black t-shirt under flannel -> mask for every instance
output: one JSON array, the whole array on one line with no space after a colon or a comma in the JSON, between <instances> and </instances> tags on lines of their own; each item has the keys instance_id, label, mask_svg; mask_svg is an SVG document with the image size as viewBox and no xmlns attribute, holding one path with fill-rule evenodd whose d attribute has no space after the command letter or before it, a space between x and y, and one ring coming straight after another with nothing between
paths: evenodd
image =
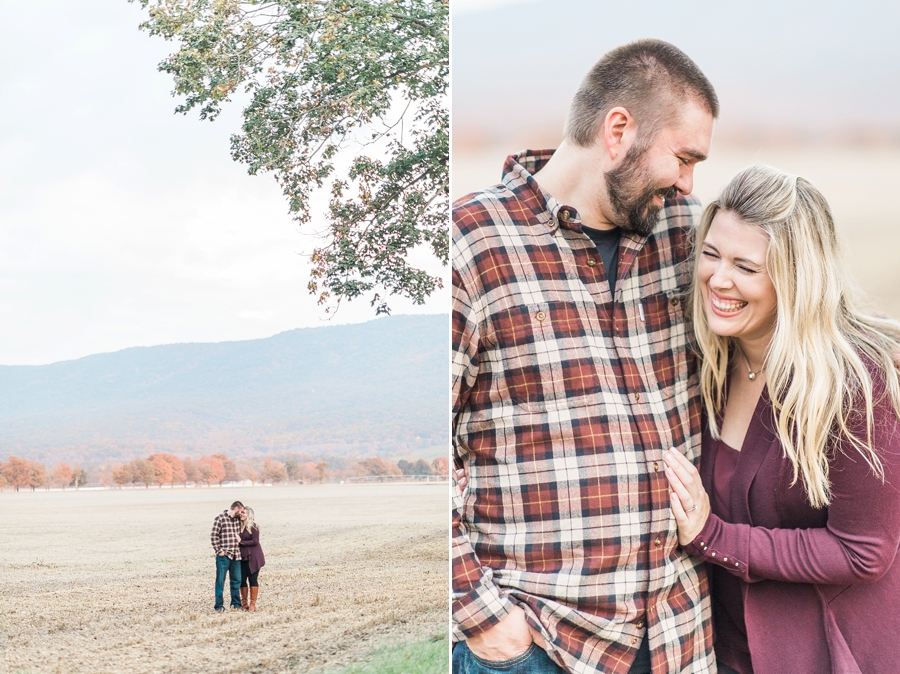
<instances>
[{"instance_id":1,"label":"black t-shirt under flannel","mask_svg":"<svg viewBox=\"0 0 900 674\"><path fill-rule=\"evenodd\" d=\"M621 229L617 227L609 230L600 230L582 226L582 230L595 244L604 264L604 268L607 274L611 295L615 298L615 290L617 274L618 258L617 254L621 235Z\"/></svg>"}]
</instances>

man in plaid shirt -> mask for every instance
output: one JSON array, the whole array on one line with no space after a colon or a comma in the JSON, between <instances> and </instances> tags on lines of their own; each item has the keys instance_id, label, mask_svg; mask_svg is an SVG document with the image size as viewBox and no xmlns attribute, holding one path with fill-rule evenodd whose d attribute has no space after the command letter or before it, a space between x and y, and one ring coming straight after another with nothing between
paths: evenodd
<instances>
[{"instance_id":1,"label":"man in plaid shirt","mask_svg":"<svg viewBox=\"0 0 900 674\"><path fill-rule=\"evenodd\" d=\"M240 518L245 506L239 501L235 501L230 508L217 516L214 521L211 533L211 543L216 555L215 611L224 611L224 586L226 574L229 574L231 599L231 608L241 608L241 599L239 591L241 580L240 530L241 523Z\"/></svg>"},{"instance_id":2,"label":"man in plaid shirt","mask_svg":"<svg viewBox=\"0 0 900 674\"><path fill-rule=\"evenodd\" d=\"M557 672L622 674L715 672L707 579L701 564L679 550L662 453L673 446L696 462L700 431L699 393L681 299L689 283L690 229L700 207L690 195L695 164L707 156L718 104L714 90L697 66L674 45L645 39L613 50L593 66L572 103L562 144L554 151L527 152L507 158L502 184L456 201L453 212L453 429L456 466L466 469L467 484L455 500L452 553L455 674L472 674L488 666L524 674Z\"/></svg>"}]
</instances>

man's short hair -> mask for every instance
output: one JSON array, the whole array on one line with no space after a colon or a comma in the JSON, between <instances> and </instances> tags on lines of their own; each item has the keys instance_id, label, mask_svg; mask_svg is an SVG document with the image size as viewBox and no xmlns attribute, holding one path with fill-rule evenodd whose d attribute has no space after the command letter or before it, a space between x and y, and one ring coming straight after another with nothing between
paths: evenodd
<instances>
[{"instance_id":1,"label":"man's short hair","mask_svg":"<svg viewBox=\"0 0 900 674\"><path fill-rule=\"evenodd\" d=\"M238 507L243 508L244 508L244 506L240 501L236 501L231 504L230 510Z\"/></svg>"},{"instance_id":2,"label":"man's short hair","mask_svg":"<svg viewBox=\"0 0 900 674\"><path fill-rule=\"evenodd\" d=\"M609 110L620 105L628 110L637 123L639 137L645 141L653 137L663 126L677 118L684 100L689 99L705 108L715 119L719 115L719 104L713 86L692 60L674 45L657 39L644 39L620 46L605 54L592 68L583 81L571 104L565 128L565 136L578 146L589 147L593 144Z\"/></svg>"}]
</instances>

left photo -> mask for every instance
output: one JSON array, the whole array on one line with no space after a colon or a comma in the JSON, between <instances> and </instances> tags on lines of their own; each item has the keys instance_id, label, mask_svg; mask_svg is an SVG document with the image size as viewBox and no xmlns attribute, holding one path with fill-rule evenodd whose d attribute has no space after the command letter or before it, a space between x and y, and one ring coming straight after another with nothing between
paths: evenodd
<instances>
[{"instance_id":1,"label":"left photo","mask_svg":"<svg viewBox=\"0 0 900 674\"><path fill-rule=\"evenodd\" d=\"M0 42L0 288L0 507L15 525L7 529L14 560L0 627L0 672L276 672L438 674L448 673L449 305L449 0L196 1L190 0L90 0L76 5L53 0L38 5L5 3Z\"/></svg>"}]
</instances>

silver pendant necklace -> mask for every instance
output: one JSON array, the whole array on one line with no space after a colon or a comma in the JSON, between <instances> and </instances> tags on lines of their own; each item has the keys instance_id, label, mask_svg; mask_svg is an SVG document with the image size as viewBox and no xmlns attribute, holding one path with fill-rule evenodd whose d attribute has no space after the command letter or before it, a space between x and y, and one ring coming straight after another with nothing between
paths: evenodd
<instances>
[{"instance_id":1,"label":"silver pendant necklace","mask_svg":"<svg viewBox=\"0 0 900 674\"><path fill-rule=\"evenodd\" d=\"M763 372L765 365L765 360L759 370L755 372L751 369L750 363L742 349L739 348L748 370L748 379L752 381L755 380L758 375Z\"/></svg>"}]
</instances>

